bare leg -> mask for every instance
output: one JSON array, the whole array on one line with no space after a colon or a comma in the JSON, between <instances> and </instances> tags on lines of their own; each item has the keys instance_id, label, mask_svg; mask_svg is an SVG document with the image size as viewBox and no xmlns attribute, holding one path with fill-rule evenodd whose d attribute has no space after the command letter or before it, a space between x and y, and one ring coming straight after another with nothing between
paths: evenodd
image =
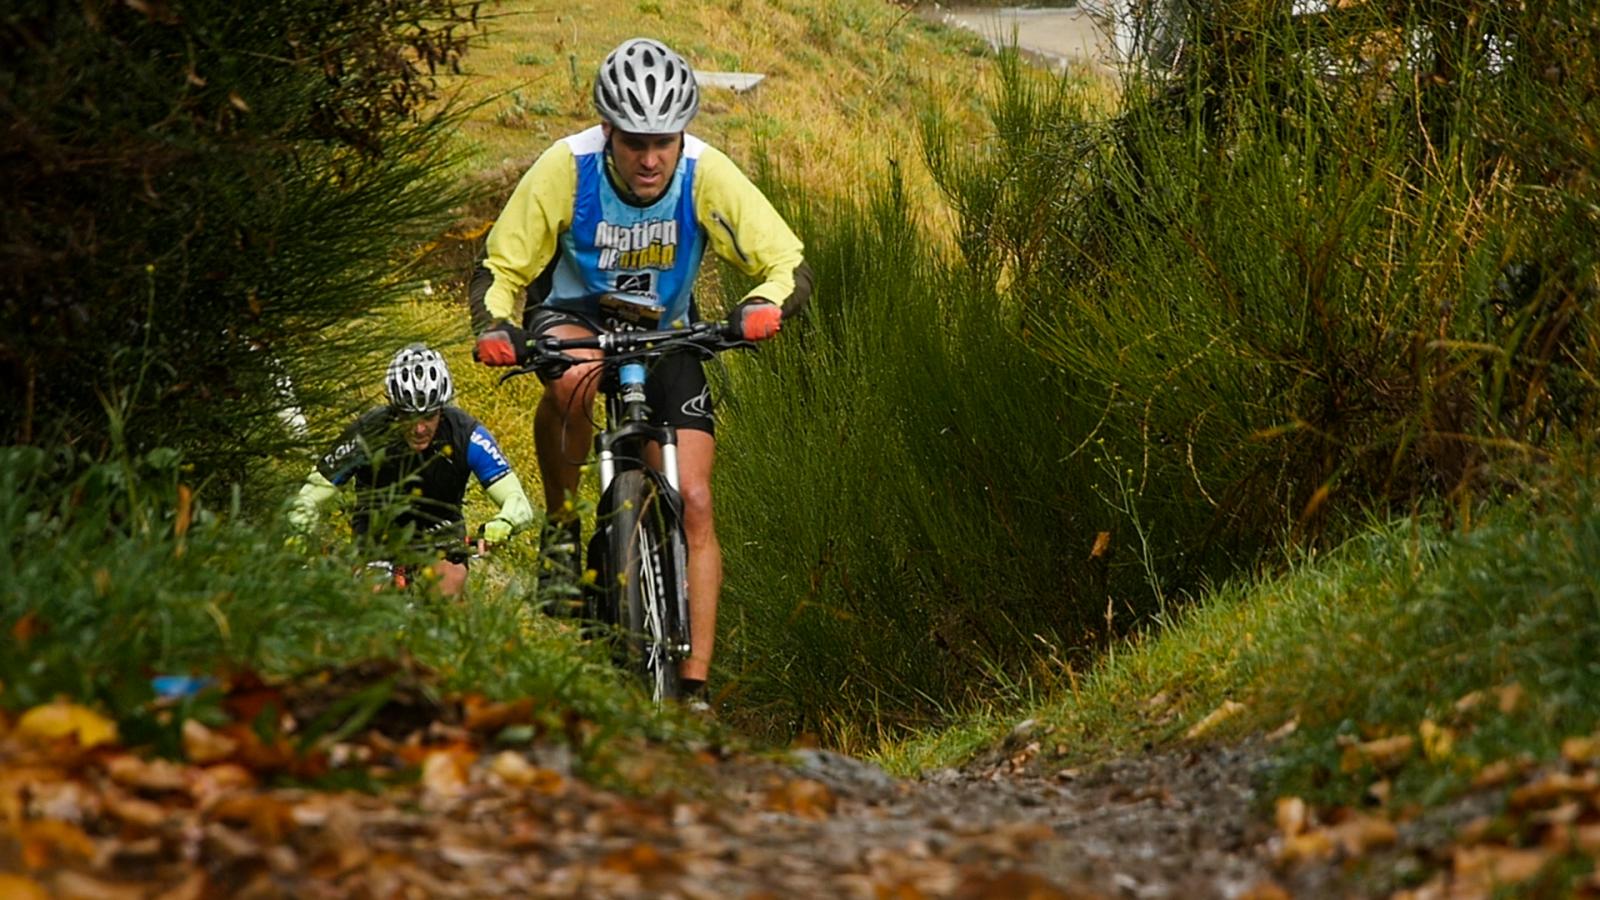
<instances>
[{"instance_id":1,"label":"bare leg","mask_svg":"<svg viewBox=\"0 0 1600 900\"><path fill-rule=\"evenodd\" d=\"M691 624L691 656L681 665L680 674L685 679L705 680L713 657L717 611L723 574L720 544L714 527L711 476L715 455L715 437L702 431L682 429L678 431L679 478L684 505L685 534L688 551L688 583Z\"/></svg>"},{"instance_id":2,"label":"bare leg","mask_svg":"<svg viewBox=\"0 0 1600 900\"><path fill-rule=\"evenodd\" d=\"M576 496L582 462L588 454L593 432L589 414L592 409L598 381L593 365L579 365L571 368L558 379L547 384L535 413L534 434L547 517L566 522L573 514L568 502ZM556 325L544 333L560 338L583 337L593 333L576 325ZM599 358L599 351L571 351L571 355L582 358Z\"/></svg>"},{"instance_id":3,"label":"bare leg","mask_svg":"<svg viewBox=\"0 0 1600 900\"><path fill-rule=\"evenodd\" d=\"M468 573L468 568L465 564L455 563L445 560L440 560L433 565L439 579L434 587L438 594L447 599L462 599L464 595L464 589Z\"/></svg>"}]
</instances>

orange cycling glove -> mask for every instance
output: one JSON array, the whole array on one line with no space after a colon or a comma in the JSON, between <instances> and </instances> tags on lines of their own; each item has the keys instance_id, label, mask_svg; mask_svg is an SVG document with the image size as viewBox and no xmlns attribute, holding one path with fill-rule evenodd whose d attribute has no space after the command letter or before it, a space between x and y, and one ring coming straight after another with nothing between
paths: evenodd
<instances>
[{"instance_id":1,"label":"orange cycling glove","mask_svg":"<svg viewBox=\"0 0 1600 900\"><path fill-rule=\"evenodd\" d=\"M748 341L759 341L767 339L778 333L781 327L782 309L776 305L761 298L752 298L740 304L735 311L735 318L741 338Z\"/></svg>"},{"instance_id":2,"label":"orange cycling glove","mask_svg":"<svg viewBox=\"0 0 1600 900\"><path fill-rule=\"evenodd\" d=\"M474 359L484 365L502 367L519 365L523 363L529 336L525 331L504 321L500 321L478 337L473 353Z\"/></svg>"}]
</instances>

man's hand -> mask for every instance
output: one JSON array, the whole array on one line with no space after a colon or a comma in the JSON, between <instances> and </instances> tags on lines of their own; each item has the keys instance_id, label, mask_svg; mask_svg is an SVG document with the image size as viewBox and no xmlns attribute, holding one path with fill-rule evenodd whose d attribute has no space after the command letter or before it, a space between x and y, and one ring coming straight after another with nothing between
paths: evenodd
<instances>
[{"instance_id":1,"label":"man's hand","mask_svg":"<svg viewBox=\"0 0 1600 900\"><path fill-rule=\"evenodd\" d=\"M478 337L473 353L474 359L484 365L502 367L521 365L525 360L529 338L524 330L505 321L500 321Z\"/></svg>"},{"instance_id":2,"label":"man's hand","mask_svg":"<svg viewBox=\"0 0 1600 900\"><path fill-rule=\"evenodd\" d=\"M512 524L504 520L496 518L485 522L481 529L481 535L483 542L492 545L503 543L510 535L512 531Z\"/></svg>"},{"instance_id":3,"label":"man's hand","mask_svg":"<svg viewBox=\"0 0 1600 900\"><path fill-rule=\"evenodd\" d=\"M781 327L782 311L779 306L761 298L750 298L739 305L734 312L734 320L743 339L749 341L759 341L767 339L778 333Z\"/></svg>"}]
</instances>

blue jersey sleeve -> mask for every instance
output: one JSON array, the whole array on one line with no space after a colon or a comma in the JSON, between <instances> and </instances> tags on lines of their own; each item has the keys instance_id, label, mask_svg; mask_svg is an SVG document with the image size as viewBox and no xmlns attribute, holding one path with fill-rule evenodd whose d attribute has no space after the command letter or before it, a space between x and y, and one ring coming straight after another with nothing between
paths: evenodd
<instances>
[{"instance_id":1,"label":"blue jersey sleeve","mask_svg":"<svg viewBox=\"0 0 1600 900\"><path fill-rule=\"evenodd\" d=\"M467 456L469 467L476 476L481 486L486 488L501 478L511 470L509 462L493 437L485 427L480 424L475 427L470 436Z\"/></svg>"}]
</instances>

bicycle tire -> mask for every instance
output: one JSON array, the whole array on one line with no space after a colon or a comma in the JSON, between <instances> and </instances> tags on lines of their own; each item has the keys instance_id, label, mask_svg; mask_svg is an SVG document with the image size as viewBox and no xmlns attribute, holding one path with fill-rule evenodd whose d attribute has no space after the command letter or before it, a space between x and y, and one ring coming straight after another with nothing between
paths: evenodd
<instances>
[{"instance_id":1,"label":"bicycle tire","mask_svg":"<svg viewBox=\"0 0 1600 900\"><path fill-rule=\"evenodd\" d=\"M689 646L686 613L686 547L679 519L655 478L640 469L618 473L610 491L607 558L608 591L617 620L623 664L641 680L655 702L682 697L678 664Z\"/></svg>"}]
</instances>

